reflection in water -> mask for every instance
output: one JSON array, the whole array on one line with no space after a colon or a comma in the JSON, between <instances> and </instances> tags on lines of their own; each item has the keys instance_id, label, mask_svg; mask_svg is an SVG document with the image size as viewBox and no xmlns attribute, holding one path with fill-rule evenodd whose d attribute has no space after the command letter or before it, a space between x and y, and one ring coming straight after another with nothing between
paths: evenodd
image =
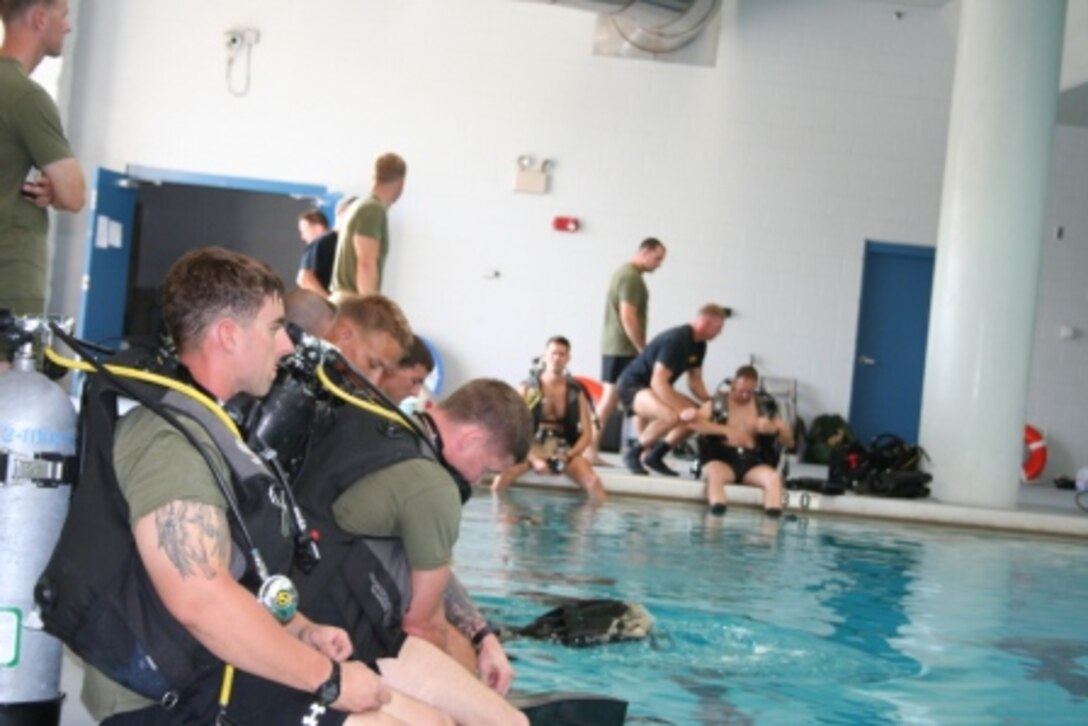
<instances>
[{"instance_id":1,"label":"reflection in water","mask_svg":"<svg viewBox=\"0 0 1088 726\"><path fill-rule=\"evenodd\" d=\"M1085 671L1088 666L1088 642L1081 640L1060 640L1049 638L1013 638L1000 641L997 645L1005 650L1028 659L1032 664L1027 676L1032 679L1056 684L1073 697L1079 699L1088 699L1088 676Z\"/></svg>"},{"instance_id":2,"label":"reflection in water","mask_svg":"<svg viewBox=\"0 0 1088 726\"><path fill-rule=\"evenodd\" d=\"M589 506L580 498L517 489L494 499L479 497L467 505L455 570L491 617L513 626L528 624L562 597L611 598L643 604L656 621L649 640L576 650L528 639L507 643L519 674L516 687L522 691L571 690L605 694L630 701L629 723L693 724L954 723L1088 723L1088 645L1080 635L1083 605L1088 599L1088 565L1081 545L960 531L815 518L779 522L741 508L722 518L706 517L703 508L677 503L613 500L602 506Z\"/></svg>"},{"instance_id":3,"label":"reflection in water","mask_svg":"<svg viewBox=\"0 0 1088 726\"><path fill-rule=\"evenodd\" d=\"M891 641L908 622L904 606L918 561L919 545L899 541L890 547L872 541L845 538L833 534L819 536L817 544L832 553L833 566L825 581L809 590L823 590L828 596L820 600L836 614L835 627L830 639L860 649L867 654L879 656L898 666L914 669L918 667L917 662L894 647Z\"/></svg>"}]
</instances>

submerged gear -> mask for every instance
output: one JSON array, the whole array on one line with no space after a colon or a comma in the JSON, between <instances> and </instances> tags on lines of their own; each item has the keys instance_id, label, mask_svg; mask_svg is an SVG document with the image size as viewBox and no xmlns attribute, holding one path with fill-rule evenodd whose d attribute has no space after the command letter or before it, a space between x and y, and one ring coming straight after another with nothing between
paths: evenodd
<instances>
[{"instance_id":1,"label":"submerged gear","mask_svg":"<svg viewBox=\"0 0 1088 726\"><path fill-rule=\"evenodd\" d=\"M81 476L73 494L71 511L50 561L34 592L47 631L66 643L78 655L113 680L170 708L193 686L223 664L204 648L169 612L157 595L136 550L129 521L129 508L119 486L113 464L113 444L120 397L133 396L175 425L179 414L208 433L231 472L231 483L220 482L231 513L231 533L235 546L247 555L247 566L239 581L255 591L268 572L286 572L291 560L291 542L282 531L286 505L282 487L229 427L216 406L198 391L178 381L184 369L162 352L126 351L108 362L113 375L98 373L90 376L84 392L80 422ZM192 434L181 424L179 430L193 443Z\"/></svg>"},{"instance_id":2,"label":"submerged gear","mask_svg":"<svg viewBox=\"0 0 1088 726\"><path fill-rule=\"evenodd\" d=\"M641 604L610 599L572 599L536 618L526 626L508 629L506 634L556 642L569 646L582 647L623 641L644 639L649 636L653 628L654 619Z\"/></svg>"}]
</instances>

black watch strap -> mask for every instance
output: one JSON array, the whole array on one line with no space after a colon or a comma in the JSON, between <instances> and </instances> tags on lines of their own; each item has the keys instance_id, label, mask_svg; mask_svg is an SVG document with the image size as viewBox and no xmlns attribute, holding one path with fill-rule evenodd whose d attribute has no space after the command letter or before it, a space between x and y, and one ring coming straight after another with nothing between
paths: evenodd
<instances>
[{"instance_id":1,"label":"black watch strap","mask_svg":"<svg viewBox=\"0 0 1088 726\"><path fill-rule=\"evenodd\" d=\"M475 650L479 651L483 640L489 635L496 633L489 623L485 622L484 626L479 629L473 636L471 640L471 643Z\"/></svg>"},{"instance_id":2,"label":"black watch strap","mask_svg":"<svg viewBox=\"0 0 1088 726\"><path fill-rule=\"evenodd\" d=\"M324 706L329 706L339 698L340 692L341 671L339 662L332 660L332 672L330 676L317 690L315 695L319 705Z\"/></svg>"}]
</instances>

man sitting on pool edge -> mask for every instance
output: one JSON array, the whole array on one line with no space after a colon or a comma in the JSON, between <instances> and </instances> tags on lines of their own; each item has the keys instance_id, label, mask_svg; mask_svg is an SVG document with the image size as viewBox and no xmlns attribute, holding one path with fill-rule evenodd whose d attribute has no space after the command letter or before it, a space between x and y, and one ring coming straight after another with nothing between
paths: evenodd
<instances>
[{"instance_id":1,"label":"man sitting on pool edge","mask_svg":"<svg viewBox=\"0 0 1088 726\"><path fill-rule=\"evenodd\" d=\"M526 400L533 415L534 441L526 460L507 469L494 479L491 486L493 492L502 491L531 469L542 475L564 474L585 490L592 501L603 502L606 497L603 483L582 453L591 445L594 431L588 396L585 390L566 370L570 357L570 340L557 334L548 340L543 359L543 370L533 370L530 375L519 387L519 392Z\"/></svg>"},{"instance_id":2,"label":"man sitting on pool edge","mask_svg":"<svg viewBox=\"0 0 1088 726\"><path fill-rule=\"evenodd\" d=\"M725 487L728 482L761 487L764 492L764 511L768 516L777 517L782 514L782 476L770 462L771 452L777 444L788 449L794 446L792 429L767 403L766 396L757 393L758 373L753 366L744 365L737 370L727 393L718 393L703 406L703 412L721 423L726 431L726 436L705 434L698 436L699 459L702 477L707 483L706 494L711 513L718 516L724 515L727 509Z\"/></svg>"}]
</instances>

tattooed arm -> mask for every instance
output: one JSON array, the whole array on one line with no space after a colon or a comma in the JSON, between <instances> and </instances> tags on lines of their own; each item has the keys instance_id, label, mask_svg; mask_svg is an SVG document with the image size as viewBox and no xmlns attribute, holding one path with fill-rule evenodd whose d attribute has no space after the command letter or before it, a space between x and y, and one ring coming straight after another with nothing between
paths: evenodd
<instances>
[{"instance_id":1,"label":"tattooed arm","mask_svg":"<svg viewBox=\"0 0 1088 726\"><path fill-rule=\"evenodd\" d=\"M263 608L254 596L232 579L228 569L231 543L228 524L223 510L209 504L180 500L167 503L137 520L133 528L137 549L156 591L171 614L199 641L220 659L250 673L311 693L328 678L331 670L329 658L295 637ZM344 678L353 684L348 704L348 688L336 706L357 710L372 708L389 697L379 679L360 663L345 664Z\"/></svg>"},{"instance_id":2,"label":"tattooed arm","mask_svg":"<svg viewBox=\"0 0 1088 726\"><path fill-rule=\"evenodd\" d=\"M471 642L475 635L486 626L487 622L470 598L467 592L455 575L451 571L443 599L447 621Z\"/></svg>"},{"instance_id":3,"label":"tattooed arm","mask_svg":"<svg viewBox=\"0 0 1088 726\"><path fill-rule=\"evenodd\" d=\"M447 620L473 645L477 653L477 669L482 680L491 688L502 694L506 693L514 679L514 671L497 636L490 629L487 622L452 571L444 595L444 603Z\"/></svg>"}]
</instances>

